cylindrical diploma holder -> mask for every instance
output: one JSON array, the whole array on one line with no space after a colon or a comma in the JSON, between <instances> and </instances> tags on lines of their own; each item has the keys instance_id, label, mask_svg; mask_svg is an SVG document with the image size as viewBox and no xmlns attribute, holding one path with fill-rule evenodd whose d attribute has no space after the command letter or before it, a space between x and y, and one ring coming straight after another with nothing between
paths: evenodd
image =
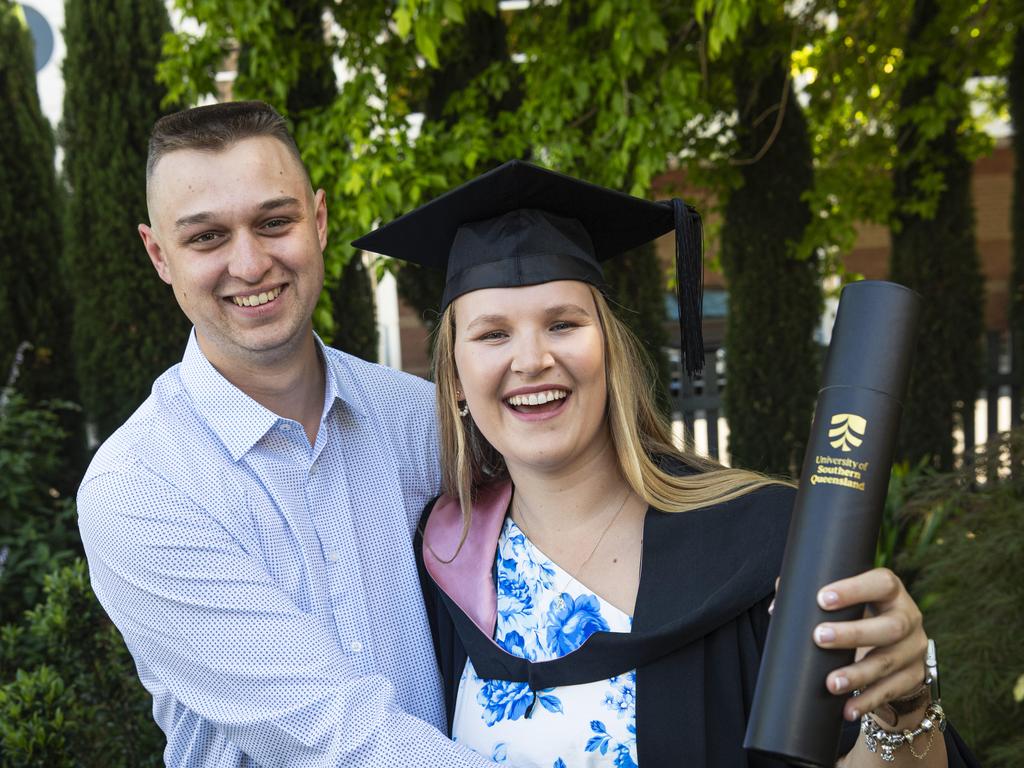
<instances>
[{"instance_id":1,"label":"cylindrical diploma holder","mask_svg":"<svg viewBox=\"0 0 1024 768\"><path fill-rule=\"evenodd\" d=\"M833 768L837 755L844 698L830 693L825 686L828 672L852 662L854 651L821 650L813 641L813 630L820 622L855 620L862 615L863 605L829 613L819 608L815 595L828 583L864 572L872 566L914 345L920 300L917 294L901 285L868 280L848 285L842 293L804 462L787 541L778 590L743 747L803 766Z\"/></svg>"}]
</instances>

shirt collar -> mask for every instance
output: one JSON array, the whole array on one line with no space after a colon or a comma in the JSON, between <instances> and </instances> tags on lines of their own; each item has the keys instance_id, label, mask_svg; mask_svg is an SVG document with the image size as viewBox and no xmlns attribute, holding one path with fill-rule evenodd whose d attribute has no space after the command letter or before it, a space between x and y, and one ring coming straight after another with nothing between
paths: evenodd
<instances>
[{"instance_id":1,"label":"shirt collar","mask_svg":"<svg viewBox=\"0 0 1024 768\"><path fill-rule=\"evenodd\" d=\"M282 418L253 399L226 379L208 360L199 346L194 327L190 334L180 369L181 381L199 413L228 450L235 462L248 452ZM324 363L325 377L325 395L321 418L321 429L336 400L341 400L358 412L362 412L351 389L339 376L335 368L337 364L320 338L314 333L315 343Z\"/></svg>"}]
</instances>

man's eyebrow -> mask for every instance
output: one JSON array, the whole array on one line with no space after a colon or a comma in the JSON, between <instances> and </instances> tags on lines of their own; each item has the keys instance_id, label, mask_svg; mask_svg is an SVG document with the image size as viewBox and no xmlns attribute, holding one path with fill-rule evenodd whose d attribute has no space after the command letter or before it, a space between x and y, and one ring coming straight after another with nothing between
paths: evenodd
<instances>
[{"instance_id":1,"label":"man's eyebrow","mask_svg":"<svg viewBox=\"0 0 1024 768\"><path fill-rule=\"evenodd\" d=\"M209 212L200 212L179 218L175 223L175 229L179 230L194 224L205 223L213 219L213 213Z\"/></svg>"},{"instance_id":2,"label":"man's eyebrow","mask_svg":"<svg viewBox=\"0 0 1024 768\"><path fill-rule=\"evenodd\" d=\"M260 210L266 211L300 204L300 202L297 198L289 196L283 196L265 201L259 205Z\"/></svg>"},{"instance_id":3,"label":"man's eyebrow","mask_svg":"<svg viewBox=\"0 0 1024 768\"><path fill-rule=\"evenodd\" d=\"M179 230L195 224L200 224L207 223L215 218L214 213L206 211L181 217L175 223L175 229ZM264 201L258 206L258 210L263 211L268 211L275 210L280 208L299 205L300 201L296 198L291 196L283 196Z\"/></svg>"}]
</instances>

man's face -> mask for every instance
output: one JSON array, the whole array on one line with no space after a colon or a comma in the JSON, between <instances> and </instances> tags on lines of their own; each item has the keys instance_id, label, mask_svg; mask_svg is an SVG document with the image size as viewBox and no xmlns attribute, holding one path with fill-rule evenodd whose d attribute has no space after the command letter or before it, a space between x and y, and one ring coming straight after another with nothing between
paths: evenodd
<instances>
[{"instance_id":1,"label":"man's face","mask_svg":"<svg viewBox=\"0 0 1024 768\"><path fill-rule=\"evenodd\" d=\"M160 277L172 287L180 307L195 326L201 349L221 372L286 360L311 340L311 317L324 281L323 250L326 246L327 216L323 189L313 194L304 171L285 145L271 137L243 139L221 152L174 151L159 159L149 185L150 226L138 227L148 253Z\"/></svg>"}]
</instances>

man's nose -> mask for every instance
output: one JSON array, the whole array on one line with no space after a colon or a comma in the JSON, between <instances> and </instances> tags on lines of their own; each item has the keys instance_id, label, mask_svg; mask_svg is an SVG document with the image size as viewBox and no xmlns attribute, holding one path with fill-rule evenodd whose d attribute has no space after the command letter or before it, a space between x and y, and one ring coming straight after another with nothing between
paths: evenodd
<instances>
[{"instance_id":1,"label":"man's nose","mask_svg":"<svg viewBox=\"0 0 1024 768\"><path fill-rule=\"evenodd\" d=\"M243 232L235 237L228 267L228 271L231 276L249 283L258 283L271 268L273 261L258 237L248 232Z\"/></svg>"}]
</instances>

